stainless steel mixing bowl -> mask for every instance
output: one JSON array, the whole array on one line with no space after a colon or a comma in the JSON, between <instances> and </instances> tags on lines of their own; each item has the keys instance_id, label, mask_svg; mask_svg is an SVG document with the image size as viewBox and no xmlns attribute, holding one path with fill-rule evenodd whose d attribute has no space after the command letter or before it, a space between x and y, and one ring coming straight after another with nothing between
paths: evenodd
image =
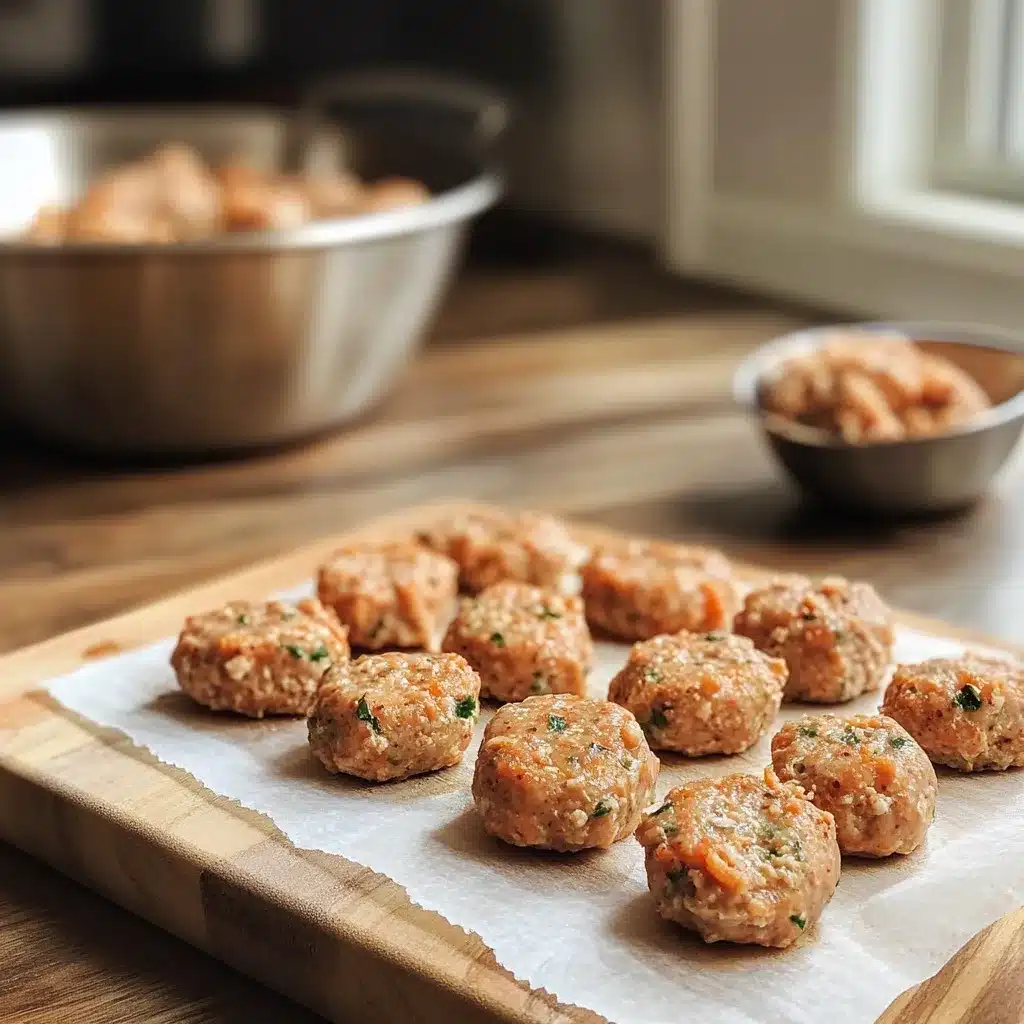
<instances>
[{"instance_id":1,"label":"stainless steel mixing bowl","mask_svg":"<svg viewBox=\"0 0 1024 1024\"><path fill-rule=\"evenodd\" d=\"M500 193L500 179L488 165L487 148L505 121L501 102L475 88L421 78L379 77L320 87L315 102L293 111L250 107L130 108L19 113L0 116L0 162L6 180L0 211L0 394L10 414L40 434L79 448L112 453L202 453L270 444L307 435L355 416L380 397L416 345L440 300L470 218L492 204ZM266 169L318 166L348 167L367 179L400 174L425 182L434 198L421 206L348 219L320 221L292 231L234 234L196 243L136 246L80 244L41 248L15 240L42 202L72 202L98 172L144 154L164 141L185 141L215 164L234 156Z\"/></svg>"},{"instance_id":2,"label":"stainless steel mixing bowl","mask_svg":"<svg viewBox=\"0 0 1024 1024\"><path fill-rule=\"evenodd\" d=\"M923 321L851 325L856 329L896 330L916 340L922 346L955 362L978 380L993 402L993 408L962 426L941 435L891 442L854 445L766 414L760 403L761 389L791 356L815 350L837 327L825 327L796 332L762 346L739 367L734 378L734 398L757 415L772 450L797 483L812 496L844 509L894 517L950 512L970 505L985 492L1017 443L1024 425L1024 337L994 329Z\"/></svg>"}]
</instances>

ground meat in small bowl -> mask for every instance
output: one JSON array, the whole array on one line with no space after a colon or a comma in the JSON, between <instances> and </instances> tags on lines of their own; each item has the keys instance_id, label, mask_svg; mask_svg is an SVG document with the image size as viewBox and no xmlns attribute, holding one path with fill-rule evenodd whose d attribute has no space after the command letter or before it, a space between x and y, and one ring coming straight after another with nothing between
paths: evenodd
<instances>
[{"instance_id":1,"label":"ground meat in small bowl","mask_svg":"<svg viewBox=\"0 0 1024 1024\"><path fill-rule=\"evenodd\" d=\"M717 779L704 778L669 791L663 803L645 813L635 835L644 848L648 881L659 915L701 935L706 942L727 941L775 947L788 947L816 922L835 889L840 875L841 857L832 816L816 807L797 784L780 782L769 768L762 777L737 773Z\"/></svg>"},{"instance_id":2,"label":"ground meat in small bowl","mask_svg":"<svg viewBox=\"0 0 1024 1024\"><path fill-rule=\"evenodd\" d=\"M608 698L630 710L641 724L653 750L671 750L691 756L738 753L752 746L770 726L781 704L787 673L784 661L759 652L748 638L722 632L696 633L684 632L656 637L633 645L627 665L611 680Z\"/></svg>"},{"instance_id":3,"label":"ground meat in small bowl","mask_svg":"<svg viewBox=\"0 0 1024 1024\"><path fill-rule=\"evenodd\" d=\"M760 403L768 413L794 423L820 429L853 444L888 442L939 434L964 424L992 405L981 385L951 360L926 351L902 334L870 330L837 331L818 347L787 359L760 388Z\"/></svg>"},{"instance_id":4,"label":"ground meat in small bowl","mask_svg":"<svg viewBox=\"0 0 1024 1024\"><path fill-rule=\"evenodd\" d=\"M471 790L486 831L513 845L574 852L589 847L607 847L633 833L642 809L651 800L660 765L632 714L617 705L567 694L536 696L501 708L487 726L478 755Z\"/></svg>"},{"instance_id":5,"label":"ground meat in small bowl","mask_svg":"<svg viewBox=\"0 0 1024 1024\"><path fill-rule=\"evenodd\" d=\"M306 715L313 704L323 676L330 666L348 664L349 647L345 628L316 600L301 601L297 606L275 600L263 602L234 601L218 609L187 618L170 660L182 690L197 702L215 710L228 710L256 718L269 714Z\"/></svg>"},{"instance_id":6,"label":"ground meat in small bowl","mask_svg":"<svg viewBox=\"0 0 1024 1024\"><path fill-rule=\"evenodd\" d=\"M447 517L427 526L416 534L419 542L453 559L459 566L461 587L472 594L500 582L510 580L532 584L570 594L579 593L579 569L588 554L587 548L575 540L561 521L549 515L527 512L510 513L484 510Z\"/></svg>"},{"instance_id":7,"label":"ground meat in small bowl","mask_svg":"<svg viewBox=\"0 0 1024 1024\"><path fill-rule=\"evenodd\" d=\"M584 693L593 654L593 646L586 623L581 599L522 583L504 582L489 587L475 597L461 599L459 612L449 628L442 645L443 650L461 654L481 675L483 695L503 701L518 701L532 695L548 693Z\"/></svg>"},{"instance_id":8,"label":"ground meat in small bowl","mask_svg":"<svg viewBox=\"0 0 1024 1024\"><path fill-rule=\"evenodd\" d=\"M870 585L837 577L824 578L817 586L803 576L782 577L748 595L734 623L735 632L750 637L758 648L787 662L789 675L784 698L817 703L840 703L879 688L889 666L894 639L890 611Z\"/></svg>"},{"instance_id":9,"label":"ground meat in small bowl","mask_svg":"<svg viewBox=\"0 0 1024 1024\"><path fill-rule=\"evenodd\" d=\"M961 771L996 770L1024 766L1024 666L1015 660L968 653L959 658L935 658L919 663L898 666L885 694L882 711L900 723L920 745L932 761Z\"/></svg>"},{"instance_id":10,"label":"ground meat in small bowl","mask_svg":"<svg viewBox=\"0 0 1024 1024\"><path fill-rule=\"evenodd\" d=\"M309 741L312 752L329 771L380 782L438 770L459 763L471 740L479 714L479 676L458 654L391 653L360 656L350 666L335 671L325 680L308 722Z\"/></svg>"},{"instance_id":11,"label":"ground meat in small bowl","mask_svg":"<svg viewBox=\"0 0 1024 1024\"><path fill-rule=\"evenodd\" d=\"M588 620L595 626L618 638L633 641L682 630L701 631L729 629L738 604L738 588L732 577L731 565L722 553L712 549L633 539L598 547L582 570L583 592Z\"/></svg>"},{"instance_id":12,"label":"ground meat in small bowl","mask_svg":"<svg viewBox=\"0 0 1024 1024\"><path fill-rule=\"evenodd\" d=\"M824 714L803 716L799 721L787 723L772 739L772 763L780 780L800 783L817 806L834 816L839 847L844 854L877 857L911 853L923 840L934 816L937 788L936 774L926 754L903 727L889 717L860 715L846 717Z\"/></svg>"},{"instance_id":13,"label":"ground meat in small bowl","mask_svg":"<svg viewBox=\"0 0 1024 1024\"><path fill-rule=\"evenodd\" d=\"M348 628L352 647L376 650L391 647L437 649L444 628L454 611L457 588L458 567L449 559L412 543L353 544L336 551L319 569L317 587L319 599L329 607Z\"/></svg>"}]
</instances>

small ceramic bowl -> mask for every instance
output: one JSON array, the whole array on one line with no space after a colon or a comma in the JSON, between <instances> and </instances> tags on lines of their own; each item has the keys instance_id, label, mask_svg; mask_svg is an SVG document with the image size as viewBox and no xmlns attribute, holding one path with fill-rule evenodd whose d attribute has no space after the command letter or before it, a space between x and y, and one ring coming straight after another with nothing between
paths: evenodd
<instances>
[{"instance_id":1,"label":"small ceramic bowl","mask_svg":"<svg viewBox=\"0 0 1024 1024\"><path fill-rule=\"evenodd\" d=\"M983 494L1016 445L1024 425L1024 337L995 329L920 321L859 324L813 328L786 335L760 347L740 365L733 379L733 397L758 417L769 445L796 482L812 497L849 510L889 516L910 516L951 512L969 506ZM857 445L767 413L761 402L763 387L779 373L786 359L818 349L829 337L844 330L898 332L914 340L925 350L939 354L969 372L989 395L993 407L966 423L938 436Z\"/></svg>"}]
</instances>

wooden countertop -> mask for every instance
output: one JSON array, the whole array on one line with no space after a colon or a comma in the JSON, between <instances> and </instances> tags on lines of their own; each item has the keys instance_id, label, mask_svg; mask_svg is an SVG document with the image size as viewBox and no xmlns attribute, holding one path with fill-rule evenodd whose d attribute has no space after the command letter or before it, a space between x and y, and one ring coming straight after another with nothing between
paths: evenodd
<instances>
[{"instance_id":1,"label":"wooden countertop","mask_svg":"<svg viewBox=\"0 0 1024 1024\"><path fill-rule=\"evenodd\" d=\"M551 509L626 529L715 542L748 560L789 569L838 571L872 579L892 602L913 610L1024 643L1016 584L1024 559L1024 525L1013 514L1024 487L1022 460L1017 457L988 502L957 520L890 528L833 521L802 507L782 482L748 421L730 406L728 387L733 365L749 348L806 318L714 290L685 286L644 271L653 283L626 304L615 299L622 274L595 265L529 274L477 273L457 289L429 346L381 409L347 431L299 448L228 463L180 469L113 470L47 454L9 438L0 451L0 566L0 649L10 649L57 633L397 507L442 497L463 497ZM6 1021L302 1021L313 1017L7 848L0 847L0 1018ZM538 327L590 322L590 326L545 332ZM506 329L517 333L474 341Z\"/></svg>"}]
</instances>

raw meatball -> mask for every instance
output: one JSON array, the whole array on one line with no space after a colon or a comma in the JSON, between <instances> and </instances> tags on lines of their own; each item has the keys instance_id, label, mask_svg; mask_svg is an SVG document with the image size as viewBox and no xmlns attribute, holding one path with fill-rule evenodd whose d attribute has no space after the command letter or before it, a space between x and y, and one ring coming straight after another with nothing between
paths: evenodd
<instances>
[{"instance_id":1,"label":"raw meatball","mask_svg":"<svg viewBox=\"0 0 1024 1024\"><path fill-rule=\"evenodd\" d=\"M732 578L730 562L720 552L707 548L634 540L602 547L595 551L582 572L583 592L588 620L594 625L621 639L640 640L666 633L728 629L738 605L738 591Z\"/></svg>"},{"instance_id":2,"label":"raw meatball","mask_svg":"<svg viewBox=\"0 0 1024 1024\"><path fill-rule=\"evenodd\" d=\"M574 541L562 523L553 517L533 513L473 512L434 524L417 535L421 543L454 559L459 564L461 585L472 594L504 580L515 580L570 593L579 593L579 568L587 556L587 549Z\"/></svg>"},{"instance_id":3,"label":"raw meatball","mask_svg":"<svg viewBox=\"0 0 1024 1024\"><path fill-rule=\"evenodd\" d=\"M302 183L313 212L314 216L321 218L348 216L358 214L364 197L364 188L357 178L344 172L337 172L329 175L314 175L305 178Z\"/></svg>"},{"instance_id":4,"label":"raw meatball","mask_svg":"<svg viewBox=\"0 0 1024 1024\"><path fill-rule=\"evenodd\" d=\"M308 722L309 742L313 753L329 771L357 776L372 781L386 781L437 770L459 763L470 742L479 713L479 677L461 657L452 654L390 653L364 656L331 674L325 681Z\"/></svg>"},{"instance_id":5,"label":"raw meatball","mask_svg":"<svg viewBox=\"0 0 1024 1024\"><path fill-rule=\"evenodd\" d=\"M320 569L318 575L318 596L348 628L351 645L375 650L387 647L422 647L436 651L442 630L452 614L457 594L457 567L451 560L408 543L353 545L340 549Z\"/></svg>"},{"instance_id":6,"label":"raw meatball","mask_svg":"<svg viewBox=\"0 0 1024 1024\"><path fill-rule=\"evenodd\" d=\"M609 699L629 709L640 722L652 748L676 751L692 756L716 753L735 754L752 746L771 724L780 706L787 673L785 663L756 650L749 639L722 632L698 633L683 632L673 635L662 635L633 645L628 662L610 683Z\"/></svg>"},{"instance_id":7,"label":"raw meatball","mask_svg":"<svg viewBox=\"0 0 1024 1024\"><path fill-rule=\"evenodd\" d=\"M966 771L1024 766L1024 667L1019 662L969 653L957 659L936 658L917 664L899 666L885 694L882 711L900 723L918 742L933 762Z\"/></svg>"},{"instance_id":8,"label":"raw meatball","mask_svg":"<svg viewBox=\"0 0 1024 1024\"><path fill-rule=\"evenodd\" d=\"M797 784L780 782L769 768L763 778L739 773L716 779L703 778L668 792L665 802L644 815L635 835L644 848L648 881L660 915L700 934L706 942L727 941L785 948L816 921L838 884L841 858L832 816L816 807Z\"/></svg>"},{"instance_id":9,"label":"raw meatball","mask_svg":"<svg viewBox=\"0 0 1024 1024\"><path fill-rule=\"evenodd\" d=\"M879 687L891 660L893 633L889 610L870 585L835 577L823 579L818 586L802 576L779 579L749 595L734 624L735 632L750 637L759 649L785 660L789 671L785 699L822 703L836 703L850 700Z\"/></svg>"},{"instance_id":10,"label":"raw meatball","mask_svg":"<svg viewBox=\"0 0 1024 1024\"><path fill-rule=\"evenodd\" d=\"M834 816L839 847L844 854L883 857L896 853L908 854L920 845L934 816L937 782L930 760L910 735L893 718L860 715L842 718L829 714L804 716L800 721L787 723L772 740L772 763L780 780L797 782L807 791L816 805Z\"/></svg>"},{"instance_id":11,"label":"raw meatball","mask_svg":"<svg viewBox=\"0 0 1024 1024\"><path fill-rule=\"evenodd\" d=\"M361 200L362 211L368 213L377 212L422 204L430 198L430 193L420 182L410 179L394 177L386 179L365 187Z\"/></svg>"},{"instance_id":12,"label":"raw meatball","mask_svg":"<svg viewBox=\"0 0 1024 1024\"><path fill-rule=\"evenodd\" d=\"M572 852L589 847L607 847L635 830L643 806L651 801L660 765L632 714L614 704L567 694L533 696L522 702L503 706L487 726L477 759L472 789L474 800L488 832L512 844Z\"/></svg>"},{"instance_id":13,"label":"raw meatball","mask_svg":"<svg viewBox=\"0 0 1024 1024\"><path fill-rule=\"evenodd\" d=\"M532 694L555 693L583 693L593 654L593 646L585 620L582 600L577 596L568 597L527 584L508 581L489 587L474 598L463 598L459 612L449 627L441 649L463 655L481 675L483 695L505 701L519 701Z\"/></svg>"},{"instance_id":14,"label":"raw meatball","mask_svg":"<svg viewBox=\"0 0 1024 1024\"><path fill-rule=\"evenodd\" d=\"M157 178L156 191L156 214L168 222L176 240L193 240L211 236L219 230L221 222L221 202L218 182L199 154L191 147L180 144L169 144L158 149L148 160Z\"/></svg>"},{"instance_id":15,"label":"raw meatball","mask_svg":"<svg viewBox=\"0 0 1024 1024\"><path fill-rule=\"evenodd\" d=\"M187 618L171 659L180 687L197 702L215 710L228 710L258 718L268 714L306 715L312 707L323 676L331 666L346 666L350 655L345 628L316 600L304 600L296 606L277 601L259 602L236 601L214 611Z\"/></svg>"},{"instance_id":16,"label":"raw meatball","mask_svg":"<svg viewBox=\"0 0 1024 1024\"><path fill-rule=\"evenodd\" d=\"M131 244L168 243L175 240L173 226L167 217L160 215L158 210L159 178L153 167L145 162L124 165L104 175L89 187L85 196L69 214L67 224L67 236L70 241Z\"/></svg>"},{"instance_id":17,"label":"raw meatball","mask_svg":"<svg viewBox=\"0 0 1024 1024\"><path fill-rule=\"evenodd\" d=\"M241 165L225 165L216 172L221 188L221 198L225 228L230 231L286 230L301 227L313 218L312 202L301 184L283 177L275 177Z\"/></svg>"}]
</instances>

